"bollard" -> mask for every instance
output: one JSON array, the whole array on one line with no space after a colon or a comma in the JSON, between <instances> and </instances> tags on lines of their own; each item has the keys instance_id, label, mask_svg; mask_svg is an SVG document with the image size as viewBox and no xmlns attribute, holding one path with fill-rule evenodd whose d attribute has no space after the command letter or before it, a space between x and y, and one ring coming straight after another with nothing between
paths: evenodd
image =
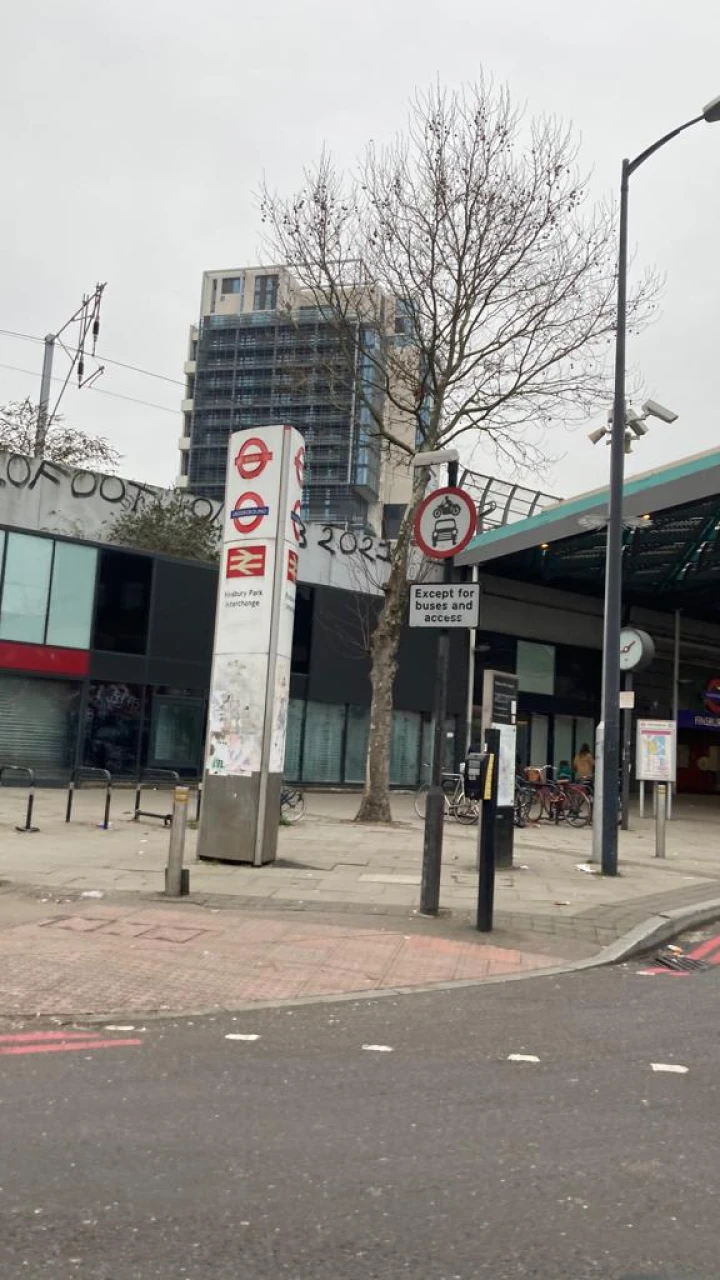
<instances>
[{"instance_id":1,"label":"bollard","mask_svg":"<svg viewBox=\"0 0 720 1280\"><path fill-rule=\"evenodd\" d=\"M492 729L486 732L486 749L482 809L479 822L478 843L478 890L476 927L479 932L491 932L493 928L496 857L495 839L497 816L497 793L500 732Z\"/></svg>"},{"instance_id":2,"label":"bollard","mask_svg":"<svg viewBox=\"0 0 720 1280\"><path fill-rule=\"evenodd\" d=\"M167 865L165 872L165 895L171 897L186 896L189 892L189 869L183 867L184 847L185 843L189 794L189 788L182 786L175 786Z\"/></svg>"},{"instance_id":3,"label":"bollard","mask_svg":"<svg viewBox=\"0 0 720 1280\"><path fill-rule=\"evenodd\" d=\"M72 810L74 797L75 783L74 779L72 776L68 785L68 790L66 807L65 822L68 823L71 821Z\"/></svg>"},{"instance_id":4,"label":"bollard","mask_svg":"<svg viewBox=\"0 0 720 1280\"><path fill-rule=\"evenodd\" d=\"M198 782L196 794L196 806L195 819L196 823L199 823L201 810L202 798L202 792L203 784L202 779Z\"/></svg>"},{"instance_id":5,"label":"bollard","mask_svg":"<svg viewBox=\"0 0 720 1280\"><path fill-rule=\"evenodd\" d=\"M16 831L23 833L37 833L39 829L32 825L32 819L34 804L34 785L31 784L28 794L27 808L26 813L26 820L24 826L16 826Z\"/></svg>"},{"instance_id":6,"label":"bollard","mask_svg":"<svg viewBox=\"0 0 720 1280\"><path fill-rule=\"evenodd\" d=\"M666 855L666 819L667 815L666 802L666 784L657 784L655 789L656 801L655 807L656 827L656 844L655 857L664 859Z\"/></svg>"}]
</instances>

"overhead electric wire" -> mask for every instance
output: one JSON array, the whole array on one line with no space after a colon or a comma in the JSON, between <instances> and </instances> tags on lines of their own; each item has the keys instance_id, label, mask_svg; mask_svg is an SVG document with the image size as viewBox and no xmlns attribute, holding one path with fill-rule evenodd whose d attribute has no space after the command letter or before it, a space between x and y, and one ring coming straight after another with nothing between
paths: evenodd
<instances>
[{"instance_id":1,"label":"overhead electric wire","mask_svg":"<svg viewBox=\"0 0 720 1280\"><path fill-rule=\"evenodd\" d=\"M98 354L95 358L102 362L120 367L133 372L182 387L186 386L183 381L150 370ZM40 337L6 329L0 329L0 336L6 336L39 344L44 343L44 339Z\"/></svg>"},{"instance_id":2,"label":"overhead electric wire","mask_svg":"<svg viewBox=\"0 0 720 1280\"><path fill-rule=\"evenodd\" d=\"M95 386L89 386L86 390L155 409L178 416L179 410L170 408L112 391L105 390ZM36 371L15 366L0 362L0 368L29 375L35 377ZM59 376L53 376L51 380L57 382L65 381Z\"/></svg>"}]
</instances>

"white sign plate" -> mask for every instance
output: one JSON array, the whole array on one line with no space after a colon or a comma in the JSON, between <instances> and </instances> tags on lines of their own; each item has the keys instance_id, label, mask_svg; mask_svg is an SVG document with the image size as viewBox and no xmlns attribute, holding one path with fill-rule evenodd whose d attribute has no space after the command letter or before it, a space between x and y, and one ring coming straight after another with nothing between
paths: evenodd
<instances>
[{"instance_id":1,"label":"white sign plate","mask_svg":"<svg viewBox=\"0 0 720 1280\"><path fill-rule=\"evenodd\" d=\"M473 628L478 627L480 590L479 584L459 584L429 583L413 585L411 589L409 616L409 626L427 628Z\"/></svg>"},{"instance_id":2,"label":"white sign plate","mask_svg":"<svg viewBox=\"0 0 720 1280\"><path fill-rule=\"evenodd\" d=\"M638 780L660 783L674 782L676 778L676 729L673 721L659 720L637 720L636 766L636 776Z\"/></svg>"},{"instance_id":3,"label":"white sign plate","mask_svg":"<svg viewBox=\"0 0 720 1280\"><path fill-rule=\"evenodd\" d=\"M457 487L447 487L436 490L424 499L417 511L414 524L415 543L430 559L447 559L464 549L477 531L477 512L475 504L469 494Z\"/></svg>"}]
</instances>

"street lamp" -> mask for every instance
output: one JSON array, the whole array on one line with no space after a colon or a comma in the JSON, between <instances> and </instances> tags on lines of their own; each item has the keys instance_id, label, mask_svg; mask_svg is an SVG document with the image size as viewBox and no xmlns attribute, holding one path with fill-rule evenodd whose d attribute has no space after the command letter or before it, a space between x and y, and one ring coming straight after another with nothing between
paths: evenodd
<instances>
[{"instance_id":1,"label":"street lamp","mask_svg":"<svg viewBox=\"0 0 720 1280\"><path fill-rule=\"evenodd\" d=\"M701 122L720 123L720 96L709 103L700 114L663 136L632 160L623 159L621 174L614 396L613 421L619 428L612 431L609 496L609 514L607 534L602 686L602 718L604 729L602 752L602 794L598 799L602 873L608 875L617 875L620 738L620 645L622 586L622 551L625 433L619 426L626 417L625 390L628 216L629 178L648 158L683 131Z\"/></svg>"}]
</instances>

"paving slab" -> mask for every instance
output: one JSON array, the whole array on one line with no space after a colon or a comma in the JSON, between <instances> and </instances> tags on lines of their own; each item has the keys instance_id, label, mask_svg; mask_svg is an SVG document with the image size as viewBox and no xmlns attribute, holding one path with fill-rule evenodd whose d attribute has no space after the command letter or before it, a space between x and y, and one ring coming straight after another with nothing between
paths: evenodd
<instances>
[{"instance_id":1,"label":"paving slab","mask_svg":"<svg viewBox=\"0 0 720 1280\"><path fill-rule=\"evenodd\" d=\"M110 831L98 829L99 797L88 790L76 794L74 822L64 824L64 793L39 791L35 810L39 833L21 836L14 829L19 793L9 789L0 793L0 969L8 975L0 994L5 1013L20 1010L48 1013L54 1001L61 1013L83 1011L188 1007L187 1001L226 1008L229 1002L460 980L462 975L486 976L588 957L649 917L720 897L720 803L679 801L668 829L666 860L654 858L653 824L633 816L631 832L621 834L619 876L610 879L580 870L590 856L590 833L542 824L516 832L515 866L497 871L494 934L478 935L472 927L477 893L475 829L448 824L445 831L440 916L432 921L418 916L423 825L413 814L411 795L393 797L396 821L391 827L358 825L351 820L358 798L338 793L309 793L305 820L280 831L278 862L262 868L195 861L195 832L189 832L185 859L190 870L191 900L171 905L161 896L169 833L158 821L132 822L130 794L115 795ZM207 948L195 938L157 937L140 928L133 913L178 913L209 936ZM68 911L77 924L38 924L27 914L44 900L51 912ZM164 952L192 957L173 996ZM293 952L275 952L276 938L300 929L287 944ZM252 956L245 950L251 937L260 950ZM303 921L312 929L312 946L300 927ZM110 912L115 923L92 927Z\"/></svg>"}]
</instances>

